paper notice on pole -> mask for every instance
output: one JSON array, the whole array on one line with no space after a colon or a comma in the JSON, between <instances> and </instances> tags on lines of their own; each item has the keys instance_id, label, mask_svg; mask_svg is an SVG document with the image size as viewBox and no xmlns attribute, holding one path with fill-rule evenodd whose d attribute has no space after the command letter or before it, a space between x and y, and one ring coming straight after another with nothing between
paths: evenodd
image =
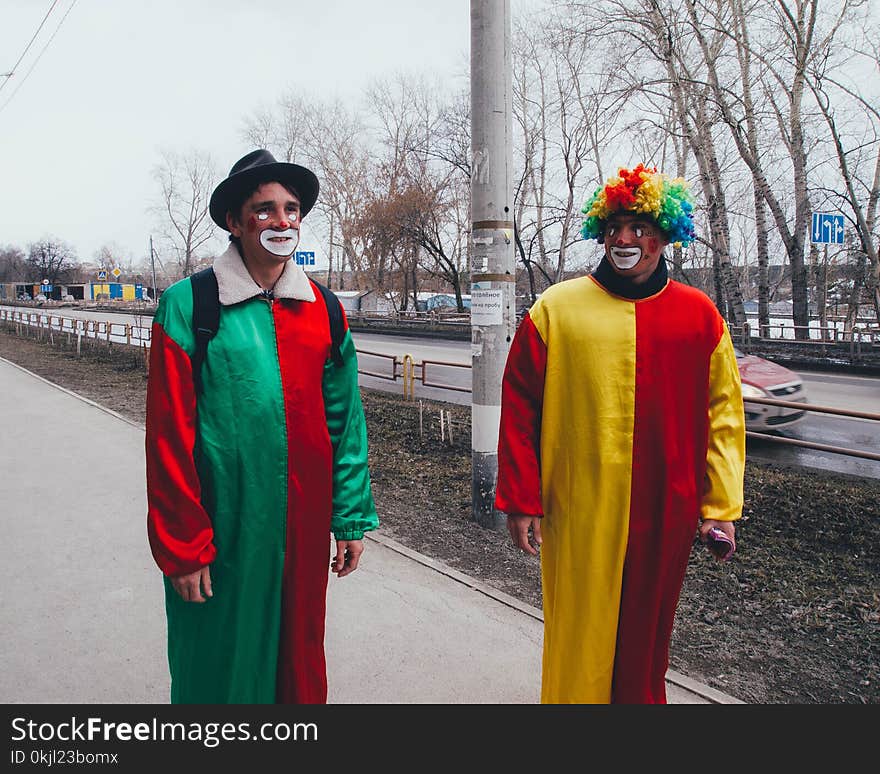
<instances>
[{"instance_id":1,"label":"paper notice on pole","mask_svg":"<svg viewBox=\"0 0 880 774\"><path fill-rule=\"evenodd\" d=\"M472 289L471 298L471 325L501 325L503 321L503 289Z\"/></svg>"},{"instance_id":2,"label":"paper notice on pole","mask_svg":"<svg viewBox=\"0 0 880 774\"><path fill-rule=\"evenodd\" d=\"M484 242L475 242L472 249L472 270L478 272L486 272L489 260L489 244Z\"/></svg>"}]
</instances>

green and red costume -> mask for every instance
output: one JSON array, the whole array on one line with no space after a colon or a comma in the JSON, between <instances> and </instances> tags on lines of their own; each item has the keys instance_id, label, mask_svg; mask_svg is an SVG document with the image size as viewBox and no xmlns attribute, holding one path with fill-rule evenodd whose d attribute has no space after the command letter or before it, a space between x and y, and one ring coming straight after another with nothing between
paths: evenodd
<instances>
[{"instance_id":1,"label":"green and red costume","mask_svg":"<svg viewBox=\"0 0 880 774\"><path fill-rule=\"evenodd\" d=\"M366 430L358 386L356 354L347 323L341 349L344 364L337 366L329 359L331 342L327 310L322 297L299 266L288 262L268 301L248 273L234 245L214 262L221 304L220 324L201 370L204 392L196 398L193 380L192 288L188 279L175 284L162 295L153 325L147 403L146 444L149 538L155 560L165 576L180 576L210 565L213 596L201 605L181 600L166 577L166 605L172 703L324 703L327 695L324 633L331 530L337 540L354 540L378 526L368 473Z\"/></svg>"}]
</instances>

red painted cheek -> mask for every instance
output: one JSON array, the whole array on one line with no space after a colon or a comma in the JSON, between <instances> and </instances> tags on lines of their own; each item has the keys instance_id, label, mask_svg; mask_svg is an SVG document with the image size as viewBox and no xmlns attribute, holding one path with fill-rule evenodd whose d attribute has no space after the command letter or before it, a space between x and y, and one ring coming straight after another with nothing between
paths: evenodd
<instances>
[{"instance_id":1,"label":"red painted cheek","mask_svg":"<svg viewBox=\"0 0 880 774\"><path fill-rule=\"evenodd\" d=\"M652 238L649 242L649 248L652 253L657 251L659 247L659 242L656 238Z\"/></svg>"},{"instance_id":2,"label":"red painted cheek","mask_svg":"<svg viewBox=\"0 0 880 774\"><path fill-rule=\"evenodd\" d=\"M247 230L250 234L256 232L257 228L257 221L256 216L252 215L248 220L247 225Z\"/></svg>"}]
</instances>

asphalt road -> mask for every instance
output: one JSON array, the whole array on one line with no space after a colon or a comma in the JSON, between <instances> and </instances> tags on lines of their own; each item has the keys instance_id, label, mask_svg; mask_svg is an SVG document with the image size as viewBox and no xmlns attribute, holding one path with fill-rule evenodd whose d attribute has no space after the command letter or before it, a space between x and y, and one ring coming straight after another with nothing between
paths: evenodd
<instances>
[{"instance_id":1,"label":"asphalt road","mask_svg":"<svg viewBox=\"0 0 880 774\"><path fill-rule=\"evenodd\" d=\"M447 384L467 389L470 383L470 343L464 342L370 334L355 332L354 336L361 369L390 377L392 373L392 355L400 360L409 353L415 362L430 361L426 371L428 384ZM791 438L880 454L880 422L813 413L808 413L803 420L773 435L780 438ZM804 380L807 400L812 404L860 412L880 413L880 379L842 374L798 372ZM880 478L880 462L834 453L789 446L767 440L749 438L748 453L753 458L876 478ZM424 386L420 383L421 369L416 369L415 396L467 405L470 401L470 393ZM365 386L403 393L402 365L398 364L398 379L394 381L363 375L360 382ZM367 353L373 352L387 355L382 357ZM443 365L439 363L454 363L458 366Z\"/></svg>"}]
</instances>

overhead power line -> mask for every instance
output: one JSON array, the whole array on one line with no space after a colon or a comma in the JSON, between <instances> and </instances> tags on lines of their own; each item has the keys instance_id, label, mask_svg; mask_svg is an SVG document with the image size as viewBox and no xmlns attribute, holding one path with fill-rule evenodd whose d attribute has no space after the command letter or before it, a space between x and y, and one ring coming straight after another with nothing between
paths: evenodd
<instances>
[{"instance_id":1,"label":"overhead power line","mask_svg":"<svg viewBox=\"0 0 880 774\"><path fill-rule=\"evenodd\" d=\"M2 84L0 84L0 92L5 87L32 45L47 20L56 6L59 0L53 0L52 4L29 42L16 63L7 75L7 80Z\"/></svg>"},{"instance_id":2,"label":"overhead power line","mask_svg":"<svg viewBox=\"0 0 880 774\"><path fill-rule=\"evenodd\" d=\"M0 108L0 114L12 100L23 85L40 60L47 49L54 39L69 14L78 0L73 0L52 34L24 76L18 83L15 89L10 95ZM57 4L58 0L54 1L52 8ZM0 90L2 90L2 85L0 85ZM8 83L8 80L3 84ZM52 9L50 8L50 14Z\"/></svg>"}]
</instances>

